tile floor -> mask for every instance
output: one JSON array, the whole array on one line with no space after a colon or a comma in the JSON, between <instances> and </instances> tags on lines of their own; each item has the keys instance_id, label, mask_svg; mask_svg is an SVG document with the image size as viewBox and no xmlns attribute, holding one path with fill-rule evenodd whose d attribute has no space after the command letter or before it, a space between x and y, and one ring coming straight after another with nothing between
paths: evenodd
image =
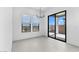
<instances>
[{"instance_id":1,"label":"tile floor","mask_svg":"<svg viewBox=\"0 0 79 59\"><path fill-rule=\"evenodd\" d=\"M16 41L13 42L12 52L78 52L79 51L79 47L74 46L60 41L50 38L46 37L39 37L37 38L27 39Z\"/></svg>"}]
</instances>

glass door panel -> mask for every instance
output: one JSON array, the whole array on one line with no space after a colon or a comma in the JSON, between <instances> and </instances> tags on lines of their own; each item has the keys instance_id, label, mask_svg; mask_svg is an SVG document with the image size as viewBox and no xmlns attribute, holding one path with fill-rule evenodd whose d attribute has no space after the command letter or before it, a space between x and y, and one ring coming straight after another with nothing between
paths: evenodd
<instances>
[{"instance_id":1,"label":"glass door panel","mask_svg":"<svg viewBox=\"0 0 79 59\"><path fill-rule=\"evenodd\" d=\"M65 41L65 12L57 14L56 15L56 38L61 40Z\"/></svg>"},{"instance_id":2,"label":"glass door panel","mask_svg":"<svg viewBox=\"0 0 79 59\"><path fill-rule=\"evenodd\" d=\"M49 25L48 23L49 30L48 28L49 33L48 31L49 36L55 38L55 16L49 16L49 21L48 19Z\"/></svg>"}]
</instances>

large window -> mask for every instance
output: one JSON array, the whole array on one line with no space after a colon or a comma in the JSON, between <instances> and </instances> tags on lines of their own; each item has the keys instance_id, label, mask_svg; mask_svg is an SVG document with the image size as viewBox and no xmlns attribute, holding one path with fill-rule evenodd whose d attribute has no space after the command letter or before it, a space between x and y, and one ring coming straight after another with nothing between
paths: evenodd
<instances>
[{"instance_id":1,"label":"large window","mask_svg":"<svg viewBox=\"0 0 79 59\"><path fill-rule=\"evenodd\" d=\"M38 18L35 16L28 16L24 15L23 17L22 15L22 22L21 20L22 23L21 24L22 32L37 32L39 31L39 18ZM32 30L33 31L31 31L31 30Z\"/></svg>"},{"instance_id":2,"label":"large window","mask_svg":"<svg viewBox=\"0 0 79 59\"><path fill-rule=\"evenodd\" d=\"M29 16L22 16L22 32L31 32L31 21Z\"/></svg>"},{"instance_id":3,"label":"large window","mask_svg":"<svg viewBox=\"0 0 79 59\"><path fill-rule=\"evenodd\" d=\"M39 30L39 21L37 17L35 16L33 16L32 19L32 31L34 32L38 32Z\"/></svg>"}]
</instances>

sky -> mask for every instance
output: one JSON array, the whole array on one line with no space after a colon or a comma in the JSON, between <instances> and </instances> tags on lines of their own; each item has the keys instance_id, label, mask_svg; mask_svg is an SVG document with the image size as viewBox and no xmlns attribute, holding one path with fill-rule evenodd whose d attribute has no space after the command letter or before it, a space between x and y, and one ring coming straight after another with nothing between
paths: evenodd
<instances>
[{"instance_id":1,"label":"sky","mask_svg":"<svg viewBox=\"0 0 79 59\"><path fill-rule=\"evenodd\" d=\"M49 16L49 25L55 25L55 17L53 16Z\"/></svg>"},{"instance_id":2,"label":"sky","mask_svg":"<svg viewBox=\"0 0 79 59\"><path fill-rule=\"evenodd\" d=\"M33 27L34 26L39 24L38 18L34 16L31 18L29 17L31 16L22 16L22 21L23 25L25 25L29 26L30 25L26 23L31 23L32 22ZM55 17L53 16L49 16L49 25L55 25ZM63 18L65 17L62 16L58 18L58 24L60 25L64 25L64 21ZM31 20L31 19L32 19L33 20Z\"/></svg>"},{"instance_id":3,"label":"sky","mask_svg":"<svg viewBox=\"0 0 79 59\"><path fill-rule=\"evenodd\" d=\"M55 17L53 16L49 16L49 25L55 25ZM64 19L63 21L64 16L62 16L58 18L58 24L60 25L64 25Z\"/></svg>"},{"instance_id":4,"label":"sky","mask_svg":"<svg viewBox=\"0 0 79 59\"><path fill-rule=\"evenodd\" d=\"M22 16L22 23L30 23L30 16Z\"/></svg>"},{"instance_id":5,"label":"sky","mask_svg":"<svg viewBox=\"0 0 79 59\"><path fill-rule=\"evenodd\" d=\"M39 19L35 16L28 16L24 15L23 17L22 15L22 21L21 21L24 27L25 26L30 26L28 25L32 23L32 26L38 26L39 22Z\"/></svg>"}]
</instances>

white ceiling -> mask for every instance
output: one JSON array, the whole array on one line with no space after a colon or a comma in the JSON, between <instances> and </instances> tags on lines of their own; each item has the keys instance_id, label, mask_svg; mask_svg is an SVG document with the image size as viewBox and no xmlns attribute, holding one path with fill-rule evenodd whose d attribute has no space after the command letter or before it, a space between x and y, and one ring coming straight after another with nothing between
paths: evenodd
<instances>
[{"instance_id":1,"label":"white ceiling","mask_svg":"<svg viewBox=\"0 0 79 59\"><path fill-rule=\"evenodd\" d=\"M49 10L49 7L33 7L32 8L38 11L41 9L39 8L41 8L42 11L45 12Z\"/></svg>"}]
</instances>

